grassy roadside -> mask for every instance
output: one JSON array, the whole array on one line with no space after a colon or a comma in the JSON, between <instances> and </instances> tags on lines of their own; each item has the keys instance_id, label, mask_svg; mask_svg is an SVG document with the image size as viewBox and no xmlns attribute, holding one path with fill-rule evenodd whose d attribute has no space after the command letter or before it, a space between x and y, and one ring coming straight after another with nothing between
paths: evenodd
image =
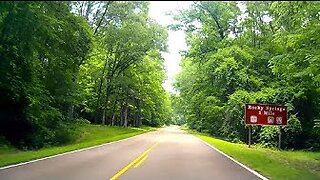
<instances>
[{"instance_id":1,"label":"grassy roadside","mask_svg":"<svg viewBox=\"0 0 320 180\"><path fill-rule=\"evenodd\" d=\"M196 132L188 129L183 129L203 140L237 160L242 163L258 172L268 178L278 180L311 180L320 179L320 152L291 151L287 151L257 147L256 145L250 148L245 144L238 144L232 143L214 138L206 134Z\"/></svg>"},{"instance_id":2,"label":"grassy roadside","mask_svg":"<svg viewBox=\"0 0 320 180\"><path fill-rule=\"evenodd\" d=\"M148 127L132 128L110 127L106 126L94 125L84 125L82 128L83 133L82 138L72 144L68 144L64 146L58 146L46 148L41 149L33 151L22 151L17 149L13 147L9 147L5 146L0 148L0 167L21 162L32 160L49 156L66 152L74 150L88 147L118 140L123 139L151 131L158 129L156 128Z\"/></svg>"}]
</instances>

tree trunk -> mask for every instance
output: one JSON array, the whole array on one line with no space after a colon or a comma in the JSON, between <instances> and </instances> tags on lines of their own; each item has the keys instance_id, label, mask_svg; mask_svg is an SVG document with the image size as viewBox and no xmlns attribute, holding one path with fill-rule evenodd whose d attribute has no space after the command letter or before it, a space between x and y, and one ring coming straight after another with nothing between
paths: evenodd
<instances>
[{"instance_id":1,"label":"tree trunk","mask_svg":"<svg viewBox=\"0 0 320 180\"><path fill-rule=\"evenodd\" d=\"M137 109L136 122L136 126L141 126L142 125L141 114L140 100L138 99L136 102Z\"/></svg>"},{"instance_id":2,"label":"tree trunk","mask_svg":"<svg viewBox=\"0 0 320 180\"><path fill-rule=\"evenodd\" d=\"M74 116L73 118L74 110L74 105L70 105L68 109L68 120L73 120Z\"/></svg>"},{"instance_id":3,"label":"tree trunk","mask_svg":"<svg viewBox=\"0 0 320 180\"><path fill-rule=\"evenodd\" d=\"M103 112L102 125L105 125L105 121L106 115L105 117L106 110L104 108Z\"/></svg>"},{"instance_id":4,"label":"tree trunk","mask_svg":"<svg viewBox=\"0 0 320 180\"><path fill-rule=\"evenodd\" d=\"M120 122L119 126L122 126L123 125L124 117L124 104L122 100L121 106L120 110L121 108L120 113Z\"/></svg>"},{"instance_id":5,"label":"tree trunk","mask_svg":"<svg viewBox=\"0 0 320 180\"><path fill-rule=\"evenodd\" d=\"M127 127L128 123L128 118L127 120L128 112L128 107L127 98L125 103L124 110L124 127Z\"/></svg>"},{"instance_id":6,"label":"tree trunk","mask_svg":"<svg viewBox=\"0 0 320 180\"><path fill-rule=\"evenodd\" d=\"M112 117L111 122L111 126L114 126L115 115L114 111Z\"/></svg>"},{"instance_id":7,"label":"tree trunk","mask_svg":"<svg viewBox=\"0 0 320 180\"><path fill-rule=\"evenodd\" d=\"M111 85L112 81L111 83L111 77L107 82L106 98L105 101L105 110L104 111L106 119L108 117L108 113L107 109L110 95L111 95L112 88Z\"/></svg>"},{"instance_id":8,"label":"tree trunk","mask_svg":"<svg viewBox=\"0 0 320 180\"><path fill-rule=\"evenodd\" d=\"M104 75L106 70L107 62L107 61L106 59L104 66L101 78L100 77L100 82L98 92L98 96L95 110L96 114L95 112L95 121L94 121L96 125L98 122L98 117L100 113L100 106L99 108L101 93L102 89L103 81L105 75Z\"/></svg>"},{"instance_id":9,"label":"tree trunk","mask_svg":"<svg viewBox=\"0 0 320 180\"><path fill-rule=\"evenodd\" d=\"M111 123L110 122L111 126L114 126L115 114L115 108L117 103L117 99L116 98L113 104L112 110L112 114Z\"/></svg>"}]
</instances>

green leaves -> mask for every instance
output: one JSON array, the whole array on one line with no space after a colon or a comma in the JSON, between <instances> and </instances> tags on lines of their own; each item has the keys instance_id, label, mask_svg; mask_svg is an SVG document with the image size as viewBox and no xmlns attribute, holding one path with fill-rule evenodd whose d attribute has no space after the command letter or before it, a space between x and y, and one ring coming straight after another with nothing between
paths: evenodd
<instances>
[{"instance_id":1,"label":"green leaves","mask_svg":"<svg viewBox=\"0 0 320 180\"><path fill-rule=\"evenodd\" d=\"M1 132L15 145L38 148L48 144L55 144L54 140L62 121L67 119L67 115L68 107L75 103L73 99L76 87L75 86L79 67L83 62L90 49L90 34L86 23L69 12L67 4L63 2L25 2L19 3L13 2L1 3L2 14L0 23L1 35L0 41L1 43L0 49L1 59L0 72L7 75L1 77L0 92L8 95L1 98L1 107L8 106L7 110L1 112L1 116L4 117L1 121ZM20 126L24 130L15 129L16 126ZM40 137L34 139L32 136Z\"/></svg>"},{"instance_id":2,"label":"green leaves","mask_svg":"<svg viewBox=\"0 0 320 180\"><path fill-rule=\"evenodd\" d=\"M1 79L0 84L1 97L0 116L5 118L1 122L1 133L13 143L25 147L39 148L43 146L75 140L68 128L68 124L74 124L73 119L82 118L88 119L93 122L115 125L123 125L140 126L142 123L157 126L169 121L171 116L170 99L161 85L165 78L163 60L160 52L166 50L167 33L165 28L152 21L148 16L148 2L109 2L27 2L19 3L11 2L1 3L0 8L0 66Z\"/></svg>"},{"instance_id":3,"label":"green leaves","mask_svg":"<svg viewBox=\"0 0 320 180\"><path fill-rule=\"evenodd\" d=\"M240 13L239 8L234 2L195 2L192 7L176 16L179 21L178 26L188 34L187 41L190 47L181 63L182 71L177 77L175 87L180 92L179 97L181 101L179 109L190 126L199 130L206 130L216 135L226 137L231 140L247 141L247 131L243 120L244 114L244 103L280 104L288 106L289 125L285 129L284 143L286 147L303 148L313 146L317 147L320 142L313 134L314 119L318 119L320 115L319 106L320 101L319 96L319 47L317 42L319 38L319 11L319 3L309 2L246 2L242 4L243 14ZM277 134L276 129L269 127L264 128L256 127L253 137L257 142L276 146L275 138ZM195 23L200 23L199 28L195 28ZM311 143L302 143L308 139Z\"/></svg>"},{"instance_id":4,"label":"green leaves","mask_svg":"<svg viewBox=\"0 0 320 180\"><path fill-rule=\"evenodd\" d=\"M108 5L102 6L97 11L101 12L105 11L105 15L99 14L95 15L95 11L89 12L102 21L96 34L93 52L87 63L81 66L80 79L79 83L82 88L79 98L82 103L79 107L83 113L91 114L91 120L97 123L102 123L114 125L127 125L138 126L142 123L146 123L150 125L158 125L163 123L168 117L168 101L167 96L161 84L165 78L163 63L160 51L166 50L167 32L163 27L149 19L148 14L148 2L113 2ZM94 24L91 28L95 29L97 28ZM81 6L76 4L77 8L81 8ZM86 4L89 9L88 2Z\"/></svg>"}]
</instances>

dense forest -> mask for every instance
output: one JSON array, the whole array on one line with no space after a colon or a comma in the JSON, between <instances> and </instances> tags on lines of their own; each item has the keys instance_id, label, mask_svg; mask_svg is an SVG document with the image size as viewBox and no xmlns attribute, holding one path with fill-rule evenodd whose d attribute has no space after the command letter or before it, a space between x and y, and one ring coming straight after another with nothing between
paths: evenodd
<instances>
[{"instance_id":1,"label":"dense forest","mask_svg":"<svg viewBox=\"0 0 320 180\"><path fill-rule=\"evenodd\" d=\"M181 62L182 70L175 79L175 87L180 93L173 98L176 116L183 118L191 128L236 142L248 142L248 129L244 122L244 104L249 103L279 104L288 106L288 124L282 130L284 148L320 149L320 131L319 127L320 105L320 2L195 2L190 9L182 11L175 16L177 23L170 28L186 31L189 50L183 53L183 58ZM271 126L253 126L253 142L269 146L276 146L279 127Z\"/></svg>"},{"instance_id":2,"label":"dense forest","mask_svg":"<svg viewBox=\"0 0 320 180\"><path fill-rule=\"evenodd\" d=\"M0 143L9 143L21 149L33 149L72 142L79 136L77 127L87 123L114 126L159 126L172 123L180 125L187 124L190 128L232 141L246 143L248 139L248 128L244 122L244 104L249 103L279 104L288 106L288 125L281 129L283 147L289 149L303 149L316 150L320 148L320 2L194 2L189 8L173 14L176 22L168 27L162 26L149 17L149 2L121 1L75 1L49 2L0 2ZM182 57L181 64L182 70L175 79L176 94L165 91L162 85L166 78L164 60L161 53L167 51L168 29L185 31L188 50L181 52ZM280 129L274 126L253 126L253 142L269 147L276 146Z\"/></svg>"},{"instance_id":3,"label":"dense forest","mask_svg":"<svg viewBox=\"0 0 320 180\"><path fill-rule=\"evenodd\" d=\"M39 148L46 146L63 144L71 141L77 137L76 124L89 123L120 126L136 126L145 125L158 126L168 122L171 111L169 94L162 88L162 83L166 79L164 65L161 53L167 49L167 30L148 16L148 2L106 1L82 1L78 2L0 2L0 9L0 133L0 142L8 141L17 147L24 148Z\"/></svg>"}]
</instances>

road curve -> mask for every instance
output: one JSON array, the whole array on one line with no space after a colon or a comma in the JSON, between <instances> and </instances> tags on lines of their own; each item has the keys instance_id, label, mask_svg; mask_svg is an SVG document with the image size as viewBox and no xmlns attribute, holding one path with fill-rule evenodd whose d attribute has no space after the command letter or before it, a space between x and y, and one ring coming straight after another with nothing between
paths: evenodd
<instances>
[{"instance_id":1,"label":"road curve","mask_svg":"<svg viewBox=\"0 0 320 180\"><path fill-rule=\"evenodd\" d=\"M39 161L11 168L0 170L0 179L3 180L31 180L44 179L49 180L53 179L74 180L101 180L111 179L132 180L140 180L147 179L158 180L175 179L192 180L197 179L210 180L214 179L225 180L229 179L258 180L260 178L208 146L197 138L191 135L186 133L175 126L164 128L157 131L145 134L126 140L79 152L64 155Z\"/></svg>"}]
</instances>

